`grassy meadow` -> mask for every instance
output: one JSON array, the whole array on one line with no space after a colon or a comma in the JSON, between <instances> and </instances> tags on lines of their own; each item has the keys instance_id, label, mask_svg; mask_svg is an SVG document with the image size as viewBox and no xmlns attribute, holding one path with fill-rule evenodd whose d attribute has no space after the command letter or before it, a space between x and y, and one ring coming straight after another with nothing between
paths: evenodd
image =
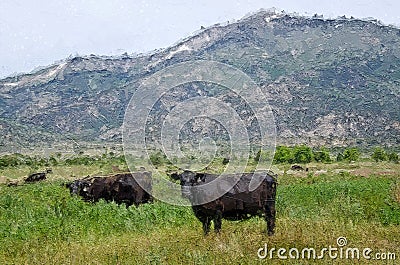
<instances>
[{"instance_id":1,"label":"grassy meadow","mask_svg":"<svg viewBox=\"0 0 400 265\"><path fill-rule=\"evenodd\" d=\"M243 221L223 221L221 233L203 236L200 222L193 215L190 207L173 206L157 201L153 203L129 208L102 201L96 204L83 202L80 198L70 196L69 191L61 185L67 179L101 173L107 174L112 172L111 166L55 166L51 177L44 182L10 187L0 183L0 264L282 264L365 264L365 259L331 259L326 254L324 259L279 259L275 251L273 258L260 259L257 255L257 250L267 244L268 248L299 248L314 248L318 251L325 247L337 247L336 239L342 236L347 238L347 247L363 249L369 247L376 253L395 253L395 260L371 260L368 264L400 264L400 165L388 162L366 162L353 163L310 163L308 172L287 170L290 166L285 164L275 165L274 169L278 174L276 235L267 237L265 223L261 217ZM0 175L22 177L30 171L27 167L0 170Z\"/></svg>"}]
</instances>

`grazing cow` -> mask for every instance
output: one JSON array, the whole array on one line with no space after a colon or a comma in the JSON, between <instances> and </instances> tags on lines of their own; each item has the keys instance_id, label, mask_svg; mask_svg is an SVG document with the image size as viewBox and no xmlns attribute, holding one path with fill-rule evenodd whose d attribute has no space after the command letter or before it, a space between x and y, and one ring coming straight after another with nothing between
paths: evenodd
<instances>
[{"instance_id":1,"label":"grazing cow","mask_svg":"<svg viewBox=\"0 0 400 265\"><path fill-rule=\"evenodd\" d=\"M88 191L91 184L91 182L90 180L82 179L78 179L64 185L70 190L70 194L73 195L78 195L82 197L86 200L90 200L90 197L88 197Z\"/></svg>"},{"instance_id":2,"label":"grazing cow","mask_svg":"<svg viewBox=\"0 0 400 265\"><path fill-rule=\"evenodd\" d=\"M47 179L46 178L46 174L45 172L41 172L39 173L34 173L28 176L25 180L26 183L30 183L39 181Z\"/></svg>"},{"instance_id":3,"label":"grazing cow","mask_svg":"<svg viewBox=\"0 0 400 265\"><path fill-rule=\"evenodd\" d=\"M228 190L223 190L223 195L209 202L207 201L207 197L220 189L217 184L201 190L201 186L211 182L217 179L218 175L203 173L197 173L189 171L185 171L180 174L171 174L171 179L180 180L182 196L190 200L194 214L202 222L204 234L209 233L211 221L213 219L215 232L219 232L221 228L221 219L234 220L240 220L247 219L255 215L260 216L264 215L267 225L268 235L274 235L275 219L276 176L270 173L245 173L241 174L225 175L224 181L230 182L235 181L234 185L227 184ZM253 177L257 177L261 181L260 185L253 190L250 190L250 182Z\"/></svg>"},{"instance_id":4,"label":"grazing cow","mask_svg":"<svg viewBox=\"0 0 400 265\"><path fill-rule=\"evenodd\" d=\"M110 195L111 199L118 203L124 203L128 206L135 204L136 206L142 203L151 202L152 198L150 194L152 185L150 172L135 172L137 173L118 174L114 176L115 179L111 185L110 190ZM140 187L139 183L144 186L145 187Z\"/></svg>"},{"instance_id":5,"label":"grazing cow","mask_svg":"<svg viewBox=\"0 0 400 265\"><path fill-rule=\"evenodd\" d=\"M137 172L135 173L124 173L106 177L94 177L90 179L75 180L75 181L66 185L70 190L71 194L77 194L83 197L86 201L97 202L101 199L108 201L106 202L114 201L118 204L125 203L127 207L128 207L134 204L137 206L140 204L150 202L152 201L152 196L150 195L152 184L151 172ZM137 180L139 180L140 185L138 184ZM143 185L143 188L139 186Z\"/></svg>"},{"instance_id":6,"label":"grazing cow","mask_svg":"<svg viewBox=\"0 0 400 265\"><path fill-rule=\"evenodd\" d=\"M26 183L30 183L39 181L47 179L46 178L46 174L50 174L52 173L52 169L46 169L46 171L44 172L34 173L29 175L25 180Z\"/></svg>"},{"instance_id":7,"label":"grazing cow","mask_svg":"<svg viewBox=\"0 0 400 265\"><path fill-rule=\"evenodd\" d=\"M114 176L109 176L111 177L94 177L91 184L88 189L86 197L90 199L87 200L93 202L98 202L101 198L108 202L111 201L110 191L110 187L114 181Z\"/></svg>"},{"instance_id":8,"label":"grazing cow","mask_svg":"<svg viewBox=\"0 0 400 265\"><path fill-rule=\"evenodd\" d=\"M292 165L291 168L293 170L302 171L305 169L301 166L297 165Z\"/></svg>"}]
</instances>

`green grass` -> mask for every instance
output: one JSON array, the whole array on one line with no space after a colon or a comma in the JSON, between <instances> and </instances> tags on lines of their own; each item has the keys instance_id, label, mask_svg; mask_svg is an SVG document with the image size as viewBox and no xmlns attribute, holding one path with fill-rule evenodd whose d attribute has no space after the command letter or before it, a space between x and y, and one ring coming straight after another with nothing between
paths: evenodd
<instances>
[{"instance_id":1,"label":"green grass","mask_svg":"<svg viewBox=\"0 0 400 265\"><path fill-rule=\"evenodd\" d=\"M301 182L296 184L283 186L277 194L277 202L280 213L296 219L306 219L313 215L315 219L325 220L326 219L338 219L344 222L352 222L356 223L368 221L372 221L379 222L383 224L393 224L400 225L400 207L395 201L390 192L394 183L394 179L382 177L351 177L339 181L340 175L336 176L336 181L332 176L320 175L322 176L304 178Z\"/></svg>"},{"instance_id":2,"label":"green grass","mask_svg":"<svg viewBox=\"0 0 400 265\"><path fill-rule=\"evenodd\" d=\"M276 236L268 237L265 232L265 223L261 217L239 222L223 221L222 233L203 236L200 223L193 215L190 207L173 206L160 202L127 208L102 201L96 204L85 203L77 197L71 197L67 189L61 186L61 181L54 180L41 183L12 187L0 184L0 264L255 264L264 263L280 264L278 259L260 261L257 257L257 250L266 243L271 247L299 248L310 247L320 248L330 245L335 246L337 237L345 235L351 247L369 247L375 250L396 252L399 260L400 230L399 175L391 176L372 175L368 177L355 176L349 173L333 173L329 170L327 174L297 176L285 174L279 177L277 204L277 219ZM308 264L308 260L287 260L286 264ZM332 260L315 260L315 264L327 264ZM363 262L346 260L349 264Z\"/></svg>"}]
</instances>

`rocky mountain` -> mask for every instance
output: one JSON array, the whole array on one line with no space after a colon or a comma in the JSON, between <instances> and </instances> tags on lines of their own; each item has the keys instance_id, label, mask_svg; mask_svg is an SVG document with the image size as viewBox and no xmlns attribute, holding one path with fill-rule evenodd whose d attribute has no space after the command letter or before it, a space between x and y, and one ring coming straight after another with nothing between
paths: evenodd
<instances>
[{"instance_id":1,"label":"rocky mountain","mask_svg":"<svg viewBox=\"0 0 400 265\"><path fill-rule=\"evenodd\" d=\"M314 146L373 145L399 146L400 139L400 30L394 27L381 25L378 21L349 18L325 19L319 16L305 17L267 11L260 11L235 23L215 25L200 31L169 48L137 56L106 57L93 55L70 58L32 73L10 77L0 80L0 149L4 152L22 149L49 146L71 146L84 143L120 143L123 119L126 107L134 91L144 78L170 65L191 60L212 60L228 64L241 70L252 78L266 94L273 112L277 129L278 144L293 144L306 143ZM186 90L176 93L190 93Z\"/></svg>"}]
</instances>

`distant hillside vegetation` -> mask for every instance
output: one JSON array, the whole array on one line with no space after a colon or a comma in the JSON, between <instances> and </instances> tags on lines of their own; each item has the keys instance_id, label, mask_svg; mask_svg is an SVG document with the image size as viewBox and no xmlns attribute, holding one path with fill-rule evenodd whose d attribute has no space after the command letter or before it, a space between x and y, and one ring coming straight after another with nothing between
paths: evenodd
<instances>
[{"instance_id":1,"label":"distant hillside vegetation","mask_svg":"<svg viewBox=\"0 0 400 265\"><path fill-rule=\"evenodd\" d=\"M373 145L400 145L400 29L382 25L378 22L341 18L333 20L317 17L307 18L261 11L234 23L213 26L203 30L172 47L145 55L112 57L87 56L71 58L33 73L0 80L0 151L8 151L24 148L51 146L55 144L121 142L121 128L126 107L134 91L145 77L167 66L190 60L203 59L219 61L239 68L259 84L267 95L275 117L279 144L287 145L304 143L312 146Z\"/></svg>"}]
</instances>

